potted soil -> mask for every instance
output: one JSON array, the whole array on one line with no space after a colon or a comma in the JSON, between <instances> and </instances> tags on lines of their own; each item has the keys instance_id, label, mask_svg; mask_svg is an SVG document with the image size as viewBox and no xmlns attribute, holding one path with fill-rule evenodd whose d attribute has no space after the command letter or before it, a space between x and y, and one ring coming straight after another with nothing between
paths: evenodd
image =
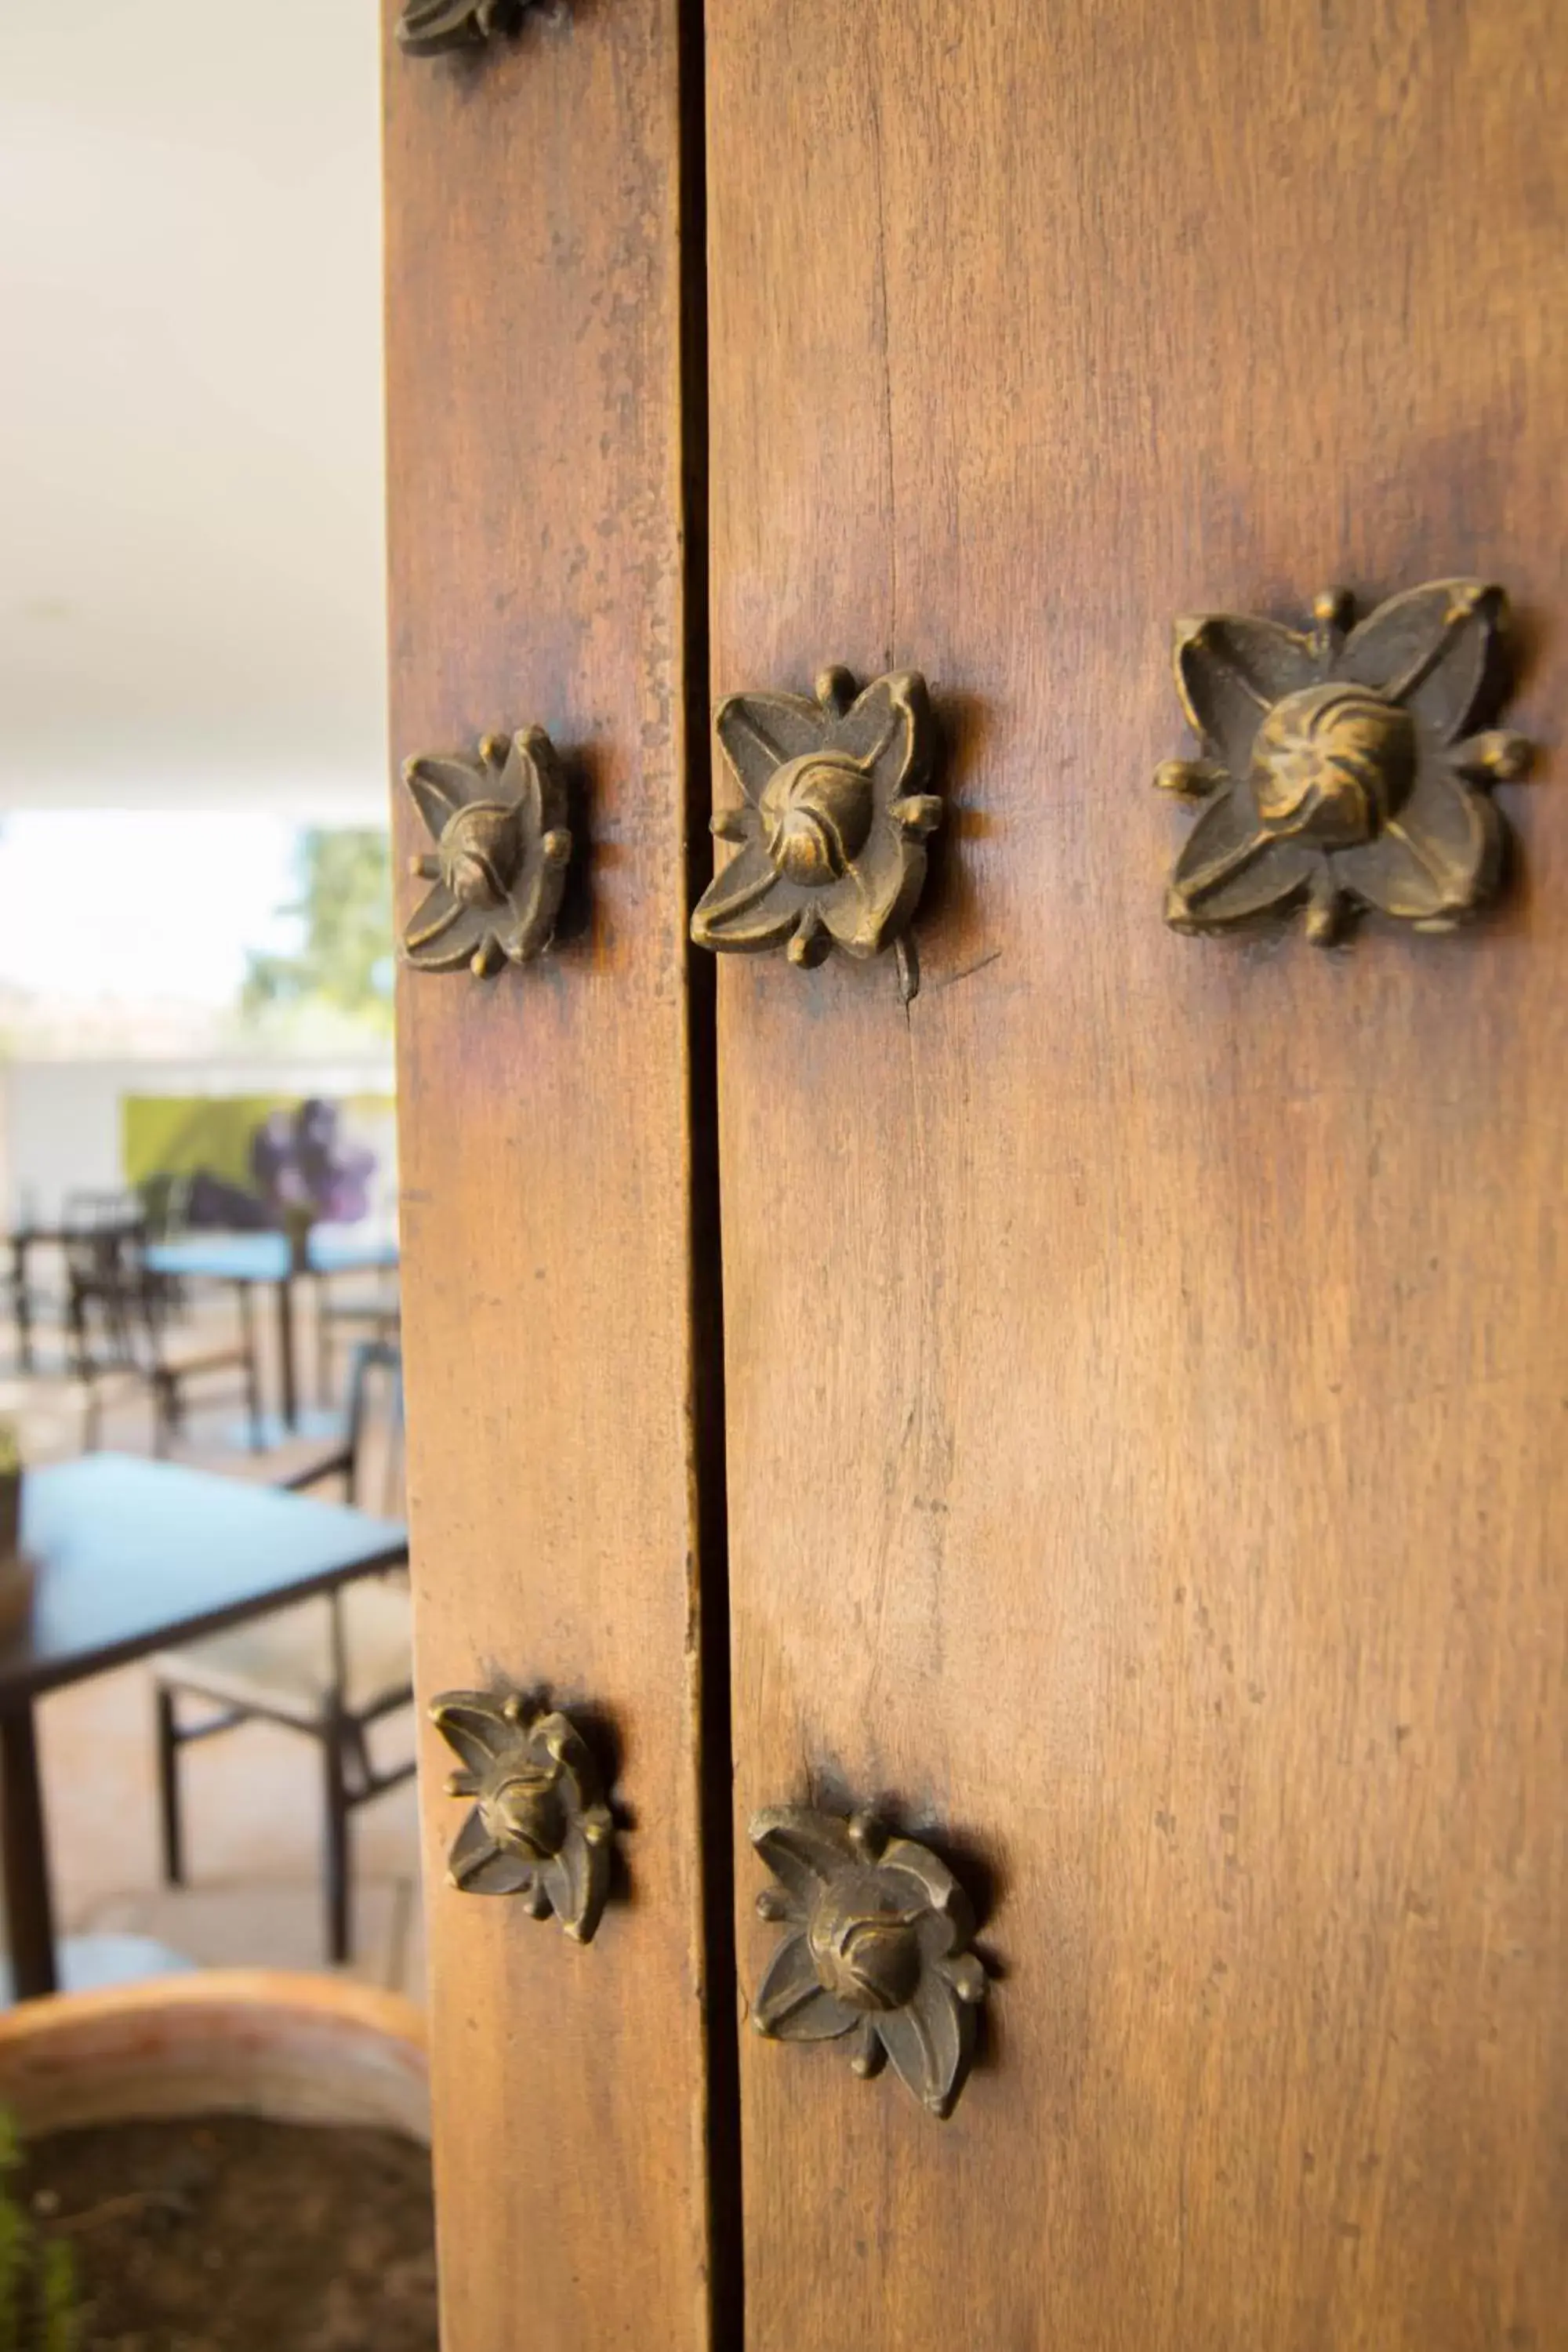
<instances>
[{"instance_id":1,"label":"potted soil","mask_svg":"<svg viewBox=\"0 0 1568 2352\"><path fill-rule=\"evenodd\" d=\"M341 1979L258 1971L219 1971L26 2004L0 2018L0 2105L22 2149L0 2222L0 2342L18 2352L437 2352L426 2064L421 2016L405 2000ZM28 2257L6 2336L4 2240L21 2237Z\"/></svg>"}]
</instances>

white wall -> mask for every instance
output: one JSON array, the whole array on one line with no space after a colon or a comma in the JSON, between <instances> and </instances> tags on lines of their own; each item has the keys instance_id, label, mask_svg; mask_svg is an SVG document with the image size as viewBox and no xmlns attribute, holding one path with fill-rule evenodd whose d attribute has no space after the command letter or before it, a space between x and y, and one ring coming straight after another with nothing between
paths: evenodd
<instances>
[{"instance_id":1,"label":"white wall","mask_svg":"<svg viewBox=\"0 0 1568 2352\"><path fill-rule=\"evenodd\" d=\"M385 809L378 50L376 0L0 0L0 806L257 804L331 817Z\"/></svg>"}]
</instances>

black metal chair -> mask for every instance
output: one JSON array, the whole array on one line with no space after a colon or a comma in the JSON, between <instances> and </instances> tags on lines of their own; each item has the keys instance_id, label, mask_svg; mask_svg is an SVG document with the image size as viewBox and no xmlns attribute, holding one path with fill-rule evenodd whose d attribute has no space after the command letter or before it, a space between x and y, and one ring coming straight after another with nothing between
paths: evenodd
<instances>
[{"instance_id":1,"label":"black metal chair","mask_svg":"<svg viewBox=\"0 0 1568 2352\"><path fill-rule=\"evenodd\" d=\"M134 1195L76 1196L68 1202L64 1237L72 1370L86 1393L85 1450L97 1450L105 1390L129 1379L143 1385L153 1400L154 1452L161 1457L185 1425L194 1391L217 1377L239 1374L253 1452L265 1447L265 1428L252 1297L247 1287L237 1285L237 1335L225 1339L181 1329L179 1287L152 1268L147 1261L148 1224Z\"/></svg>"},{"instance_id":2,"label":"black metal chair","mask_svg":"<svg viewBox=\"0 0 1568 2352\"><path fill-rule=\"evenodd\" d=\"M405 1574L363 1577L325 1595L153 1659L164 1873L169 1885L184 1884L184 1846L180 1802L180 1749L256 1719L273 1722L313 1738L321 1747L325 1825L326 1944L331 1959L341 1964L352 1957L350 1824L355 1810L411 1776L414 1759L381 1769L372 1757L369 1733L382 1719L413 1703L411 1605ZM296 1491L341 1477L349 1501L361 1497L374 1376L384 1374L390 1391L386 1418L388 1479L395 1467L402 1424L400 1351L388 1342L369 1342L354 1354L345 1441L333 1453L282 1483Z\"/></svg>"},{"instance_id":3,"label":"black metal chair","mask_svg":"<svg viewBox=\"0 0 1568 2352\"><path fill-rule=\"evenodd\" d=\"M61 1232L58 1224L26 1217L9 1234L5 1288L14 1344L15 1370L22 1377L65 1369L69 1335L69 1307L60 1255ZM39 1335L47 1333L52 1360L45 1368L38 1360ZM47 1262L47 1271L41 1279L36 1265L40 1253Z\"/></svg>"}]
</instances>

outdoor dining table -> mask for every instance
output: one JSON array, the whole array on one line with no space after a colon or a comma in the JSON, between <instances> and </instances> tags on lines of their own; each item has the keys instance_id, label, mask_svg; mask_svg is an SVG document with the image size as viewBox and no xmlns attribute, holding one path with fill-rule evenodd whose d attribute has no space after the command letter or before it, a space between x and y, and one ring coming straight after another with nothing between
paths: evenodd
<instances>
[{"instance_id":1,"label":"outdoor dining table","mask_svg":"<svg viewBox=\"0 0 1568 2352\"><path fill-rule=\"evenodd\" d=\"M400 1261L396 1236L384 1229L363 1230L353 1226L320 1224L306 1236L302 1265L297 1258L288 1235L279 1231L194 1234L149 1246L145 1261L153 1271L177 1278L216 1280L240 1286L271 1286L275 1291L281 1421L285 1433L294 1433L300 1428L293 1286L300 1272L321 1275L395 1270Z\"/></svg>"},{"instance_id":2,"label":"outdoor dining table","mask_svg":"<svg viewBox=\"0 0 1568 2352\"><path fill-rule=\"evenodd\" d=\"M284 1490L165 1463L104 1454L28 1472L23 1490L22 1550L37 1570L32 1622L0 1650L0 1833L13 1991L18 2000L55 1991L59 1978L34 1713L36 1700L53 1690L399 1564L406 1559L406 1533L400 1524ZM88 1748L75 1762L84 1778L102 1773L103 1759ZM112 1808L124 1792L105 1781L100 1801Z\"/></svg>"}]
</instances>

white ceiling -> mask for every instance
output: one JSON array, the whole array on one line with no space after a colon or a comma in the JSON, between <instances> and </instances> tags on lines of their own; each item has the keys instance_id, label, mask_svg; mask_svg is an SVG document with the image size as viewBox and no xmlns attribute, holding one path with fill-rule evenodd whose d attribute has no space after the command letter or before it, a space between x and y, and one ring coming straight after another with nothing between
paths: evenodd
<instances>
[{"instance_id":1,"label":"white ceiling","mask_svg":"<svg viewBox=\"0 0 1568 2352\"><path fill-rule=\"evenodd\" d=\"M377 5L363 0L0 0L0 806L208 803L379 814L385 795Z\"/></svg>"}]
</instances>

